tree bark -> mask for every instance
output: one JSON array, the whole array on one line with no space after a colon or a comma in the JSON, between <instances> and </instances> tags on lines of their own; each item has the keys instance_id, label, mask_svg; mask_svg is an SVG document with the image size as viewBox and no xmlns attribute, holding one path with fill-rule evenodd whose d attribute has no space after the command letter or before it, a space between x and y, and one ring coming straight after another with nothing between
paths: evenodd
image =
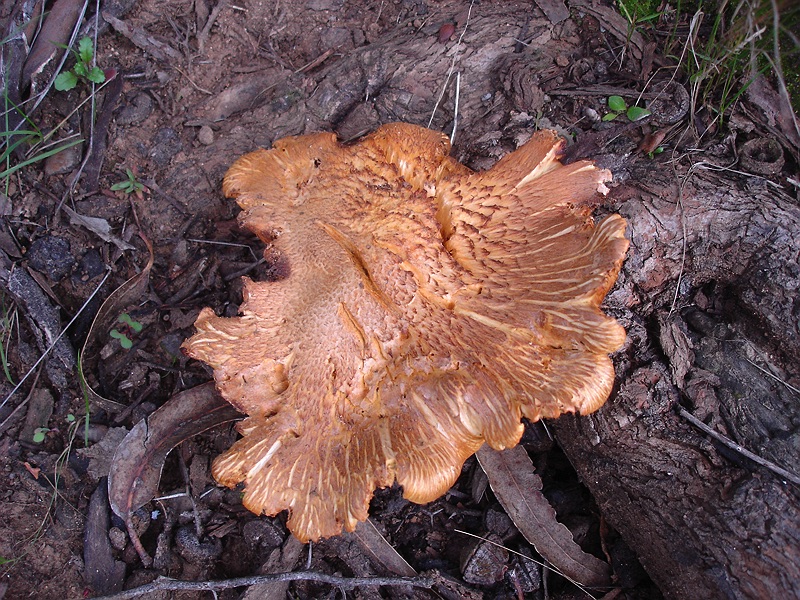
<instances>
[{"instance_id":1,"label":"tree bark","mask_svg":"<svg viewBox=\"0 0 800 600\"><path fill-rule=\"evenodd\" d=\"M796 291L800 280L796 234L800 225L800 209L772 189L748 190L748 183L706 172L691 177L678 204L678 184L669 171L648 168L633 175L631 184L616 190L621 212L629 219L632 245L618 289L608 301L629 320L629 344L619 355L619 392L598 413L585 417L566 417L555 422L558 440L594 496L605 519L622 533L667 598L784 598L800 596L800 492L797 486L708 437L675 412L680 405L736 443L790 471L798 464L798 340Z\"/></svg>"}]
</instances>

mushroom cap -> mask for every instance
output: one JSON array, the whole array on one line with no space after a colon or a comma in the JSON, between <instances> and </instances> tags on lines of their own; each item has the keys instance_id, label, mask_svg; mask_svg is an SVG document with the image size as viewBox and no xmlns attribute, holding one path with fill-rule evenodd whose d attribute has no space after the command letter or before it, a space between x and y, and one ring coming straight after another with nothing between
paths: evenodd
<instances>
[{"instance_id":1,"label":"mushroom cap","mask_svg":"<svg viewBox=\"0 0 800 600\"><path fill-rule=\"evenodd\" d=\"M340 145L333 134L324 133L281 139L269 150L257 150L238 159L225 176L223 191L243 208L239 221L266 242L270 255L280 254L286 277L269 283L244 280L244 300L237 318L221 318L206 307L196 319L197 333L183 344L187 354L211 365L220 394L249 416L238 425L243 437L214 462L213 474L220 483L232 487L244 481L244 506L258 514L289 510L288 528L302 541L335 535L365 519L374 489L400 483L408 500L420 503L433 501L453 485L465 460L485 442L497 450L517 445L523 430L522 416L534 421L568 412L592 413L605 403L615 375L608 355L624 343L625 330L598 306L616 279L628 245L625 220L614 214L595 224L590 209L611 174L585 161L562 165L558 159L565 143L553 132L541 131L486 172L473 172L448 156L450 144L443 134L409 124L389 124L352 145Z\"/></svg>"}]
</instances>

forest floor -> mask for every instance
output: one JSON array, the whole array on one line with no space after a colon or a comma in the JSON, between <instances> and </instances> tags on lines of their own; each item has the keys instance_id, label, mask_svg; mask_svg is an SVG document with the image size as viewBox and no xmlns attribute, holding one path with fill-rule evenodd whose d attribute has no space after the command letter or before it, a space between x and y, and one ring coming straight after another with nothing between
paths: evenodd
<instances>
[{"instance_id":1,"label":"forest floor","mask_svg":"<svg viewBox=\"0 0 800 600\"><path fill-rule=\"evenodd\" d=\"M179 350L203 306L232 317L242 302L241 275L265 281L274 275L259 240L237 227L238 207L221 194L222 175L238 156L286 136L327 129L350 141L386 122L388 97L397 107L399 94L384 82L371 84L378 63L408 58L370 55L392 46L375 44L403 34L426 40L439 63L456 65L460 43L488 48L482 95L469 98L469 70L462 74L465 129L456 131L453 155L476 171L487 168L516 145L515 132L550 127L573 140L572 158L593 157L622 183L632 175L631 160L669 170L675 153L706 152L716 164L737 159L730 150L746 140L771 138L734 167L771 180L798 199L797 150L779 94L761 80L730 102L722 122L687 83L689 74L674 67L691 27L692 14L671 14L632 26L616 10L598 1L571 2L569 16L550 25L548 54L530 50L529 42L544 33L529 24L543 15L532 2L428 0L267 2L262 0L108 1L81 14L82 2L59 0L42 19L35 19L37 2L0 2L6 84L21 100L47 90L23 129L53 130L55 142L83 141L4 175L0 204L0 358L4 372L0 386L0 598L86 598L147 584L160 575L188 581L218 580L302 569L345 578L398 575L379 554L396 551L416 573L438 573L440 597L535 598L569 599L589 595L533 561L541 559L514 526L490 489L476 458L469 458L456 485L440 499L423 507L404 500L398 487L377 491L370 511L378 536L350 535L303 547L285 530L285 515L258 518L242 507L240 492L215 486L209 463L238 437L229 423L188 439L166 458L157 498L133 513L133 525L153 565L146 568L121 519L111 514L102 494L113 452L126 432L176 394L211 380L210 370ZM593 597L655 599L661 594L618 532L610 527L544 424L529 424L523 441L544 483L543 492L582 549L612 564L614 588L592 592ZM71 91L47 87L59 64L52 56L36 61L9 36L33 23L57 39L95 37L95 24L102 24L87 62L103 69L105 82L93 87L80 73ZM440 78L429 87L442 90L442 109L434 114L435 97L407 100L408 112L396 118L434 127L452 133L454 105L453 81ZM309 109L340 64L356 55L363 57L362 88L339 83L330 104L351 93L360 97L345 108ZM345 594L337 585L299 580L265 590L298 598L333 598ZM405 585L347 590L347 598L437 596ZM468 28L503 4L505 36L478 42L482 33ZM29 134L0 170L47 150L28 150L37 134ZM212 598L210 591L152 592L152 598ZM625 114L633 106L650 109L642 122L629 122ZM247 586L217 592L220 598L240 598ZM132 277L138 297L126 289L107 300ZM406 77L429 76L408 63ZM69 55L63 69L74 69L76 57ZM499 548L467 534L498 542ZM699 135L684 137L686 125Z\"/></svg>"}]
</instances>

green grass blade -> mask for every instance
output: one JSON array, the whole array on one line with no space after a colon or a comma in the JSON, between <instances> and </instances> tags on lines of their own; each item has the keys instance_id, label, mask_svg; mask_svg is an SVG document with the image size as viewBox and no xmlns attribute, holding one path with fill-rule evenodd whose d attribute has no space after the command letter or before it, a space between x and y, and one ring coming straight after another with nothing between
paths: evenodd
<instances>
[{"instance_id":1,"label":"green grass blade","mask_svg":"<svg viewBox=\"0 0 800 600\"><path fill-rule=\"evenodd\" d=\"M74 146L83 142L83 139L78 139L62 145L32 157L6 169L0 172L0 179L7 177L22 168L29 165L45 159L58 153L66 149Z\"/></svg>"}]
</instances>

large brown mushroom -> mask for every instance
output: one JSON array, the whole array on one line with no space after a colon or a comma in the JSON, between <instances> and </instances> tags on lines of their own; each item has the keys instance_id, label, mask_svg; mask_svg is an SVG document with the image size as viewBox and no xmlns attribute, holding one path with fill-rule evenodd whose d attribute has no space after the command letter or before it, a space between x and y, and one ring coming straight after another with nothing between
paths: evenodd
<instances>
[{"instance_id":1,"label":"large brown mushroom","mask_svg":"<svg viewBox=\"0 0 800 600\"><path fill-rule=\"evenodd\" d=\"M585 161L562 166L558 159L564 144L553 132L542 131L487 172L474 172L449 157L450 144L443 134L409 124L390 124L352 145L340 145L333 134L323 133L279 140L271 150L257 150L238 159L226 174L223 191L242 206L241 224L259 236L286 267L283 280L268 282L245 281L241 317L223 318L204 308L196 323L198 332L183 345L189 355L212 365L219 392L248 417L238 425L244 437L214 461L213 476L227 487L244 482L244 505L257 514L289 510L288 528L302 541L335 535L365 519L374 489L399 482L407 499L419 503L431 502L453 485L465 460L485 442L497 450L517 445L523 430L522 416L533 421L575 411L585 414L599 409L610 393L615 374L609 357L625 340L625 330L598 307L614 282L628 246L623 218L613 214L595 225L590 207L610 174Z\"/></svg>"}]
</instances>

